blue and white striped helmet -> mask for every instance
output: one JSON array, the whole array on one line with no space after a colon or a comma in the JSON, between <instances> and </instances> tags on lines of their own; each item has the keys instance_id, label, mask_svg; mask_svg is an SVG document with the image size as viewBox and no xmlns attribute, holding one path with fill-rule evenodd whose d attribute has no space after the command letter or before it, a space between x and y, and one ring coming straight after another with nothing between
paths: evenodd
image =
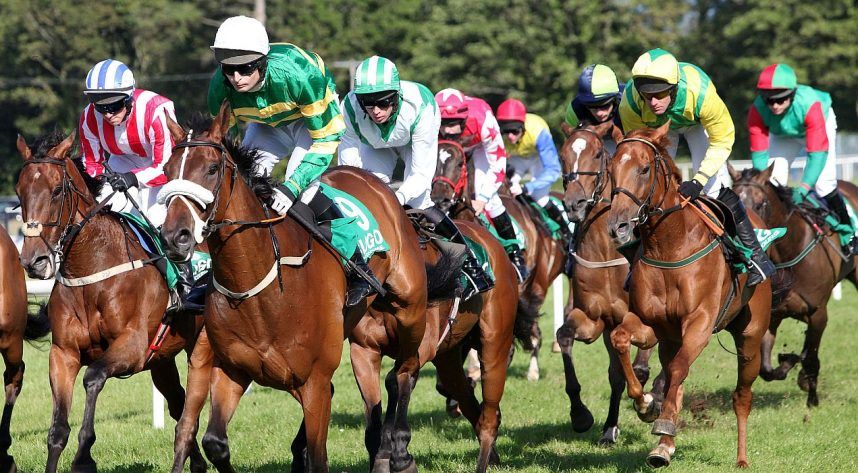
<instances>
[{"instance_id":1,"label":"blue and white striped helmet","mask_svg":"<svg viewBox=\"0 0 858 473\"><path fill-rule=\"evenodd\" d=\"M135 88L135 80L131 70L123 63L119 61L111 59L106 59L96 64L88 73L86 78L84 94L103 95L120 95L133 96Z\"/></svg>"}]
</instances>

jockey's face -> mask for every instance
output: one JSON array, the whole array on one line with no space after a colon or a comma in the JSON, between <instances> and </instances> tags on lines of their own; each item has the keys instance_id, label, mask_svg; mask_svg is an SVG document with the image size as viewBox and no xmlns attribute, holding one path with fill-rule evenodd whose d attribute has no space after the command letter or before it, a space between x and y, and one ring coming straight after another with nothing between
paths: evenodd
<instances>
[{"instance_id":1,"label":"jockey's face","mask_svg":"<svg viewBox=\"0 0 858 473\"><path fill-rule=\"evenodd\" d=\"M223 73L237 92L247 92L253 89L259 82L261 78L260 69L256 68L250 75L243 75L238 71L234 71L230 74Z\"/></svg>"},{"instance_id":2,"label":"jockey's face","mask_svg":"<svg viewBox=\"0 0 858 473\"><path fill-rule=\"evenodd\" d=\"M668 109L672 99L670 89L653 94L640 93L643 100L655 115L663 115Z\"/></svg>"},{"instance_id":3,"label":"jockey's face","mask_svg":"<svg viewBox=\"0 0 858 473\"><path fill-rule=\"evenodd\" d=\"M121 124L126 118L128 114L129 108L124 106L116 112L107 112L102 114L108 123L113 126L117 126Z\"/></svg>"},{"instance_id":4,"label":"jockey's face","mask_svg":"<svg viewBox=\"0 0 858 473\"><path fill-rule=\"evenodd\" d=\"M770 111L775 115L781 115L785 113L790 106L792 101L791 96L787 96L779 99L766 99L766 103Z\"/></svg>"},{"instance_id":5,"label":"jockey's face","mask_svg":"<svg viewBox=\"0 0 858 473\"><path fill-rule=\"evenodd\" d=\"M459 120L446 122L442 121L440 132L441 136L447 139L455 139L459 137L463 132L463 121Z\"/></svg>"},{"instance_id":6,"label":"jockey's face","mask_svg":"<svg viewBox=\"0 0 858 473\"><path fill-rule=\"evenodd\" d=\"M589 106L587 107L592 116L600 123L607 121L611 116L614 109L614 105L613 101L600 105Z\"/></svg>"},{"instance_id":7,"label":"jockey's face","mask_svg":"<svg viewBox=\"0 0 858 473\"><path fill-rule=\"evenodd\" d=\"M520 128L515 128L517 129L512 129L503 131L504 136L510 143L515 144L520 140L523 135L524 130Z\"/></svg>"}]
</instances>

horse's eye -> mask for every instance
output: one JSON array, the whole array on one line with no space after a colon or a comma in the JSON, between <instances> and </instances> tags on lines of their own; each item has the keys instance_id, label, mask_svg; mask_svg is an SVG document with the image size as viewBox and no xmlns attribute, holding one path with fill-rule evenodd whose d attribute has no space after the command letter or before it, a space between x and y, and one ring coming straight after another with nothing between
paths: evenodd
<instances>
[{"instance_id":1,"label":"horse's eye","mask_svg":"<svg viewBox=\"0 0 858 473\"><path fill-rule=\"evenodd\" d=\"M213 175L217 173L219 168L217 164L211 164L208 169L208 173L209 175Z\"/></svg>"},{"instance_id":2,"label":"horse's eye","mask_svg":"<svg viewBox=\"0 0 858 473\"><path fill-rule=\"evenodd\" d=\"M641 175L646 174L650 171L650 165L646 165L648 166L644 166L640 171L640 173Z\"/></svg>"},{"instance_id":3,"label":"horse's eye","mask_svg":"<svg viewBox=\"0 0 858 473\"><path fill-rule=\"evenodd\" d=\"M63 190L61 185L59 185L53 189L52 193L52 197L55 198L59 197L62 193L62 189Z\"/></svg>"}]
</instances>

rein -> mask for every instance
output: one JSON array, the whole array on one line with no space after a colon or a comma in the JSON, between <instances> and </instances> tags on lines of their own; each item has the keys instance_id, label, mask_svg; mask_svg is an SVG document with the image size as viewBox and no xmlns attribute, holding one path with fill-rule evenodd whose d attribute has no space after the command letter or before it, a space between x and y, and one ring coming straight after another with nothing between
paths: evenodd
<instances>
[{"instance_id":1,"label":"rein","mask_svg":"<svg viewBox=\"0 0 858 473\"><path fill-rule=\"evenodd\" d=\"M431 181L433 185L437 182L447 185L453 189L453 201L462 200L464 191L466 189L468 182L467 160L463 150L459 144L452 141L447 140L443 140L438 144L450 144L462 151L462 162L460 168L460 174L458 180L454 182L453 180L443 175L435 176Z\"/></svg>"}]
</instances>

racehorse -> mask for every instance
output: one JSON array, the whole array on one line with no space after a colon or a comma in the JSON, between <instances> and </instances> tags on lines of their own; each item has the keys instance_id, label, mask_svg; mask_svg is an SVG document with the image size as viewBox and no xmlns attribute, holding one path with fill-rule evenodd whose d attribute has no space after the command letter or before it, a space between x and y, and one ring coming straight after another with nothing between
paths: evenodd
<instances>
[{"instance_id":1,"label":"racehorse","mask_svg":"<svg viewBox=\"0 0 858 473\"><path fill-rule=\"evenodd\" d=\"M807 393L807 407L818 406L817 382L820 369L819 350L822 336L827 324L827 305L833 286L846 277L854 284L858 284L853 257L841 253L838 236L830 231L823 232L821 224L809 213L792 204L790 188L773 185L770 180L772 167L762 171L750 169L738 172L730 168L734 189L747 207L758 213L768 227L786 227L786 235L774 243L770 250L771 259L781 270L789 273L786 279L792 281L792 287L779 300L773 308L769 329L763 339L761 377L766 381L783 380L794 365L800 361L802 365L798 378L798 386ZM785 318L793 318L808 324L802 354L779 354L779 367L772 367L771 356L778 328ZM837 187L854 208L858 208L858 187L840 180Z\"/></svg>"},{"instance_id":2,"label":"racehorse","mask_svg":"<svg viewBox=\"0 0 858 473\"><path fill-rule=\"evenodd\" d=\"M531 211L507 193L502 193L501 198L507 211L518 223L525 240L527 249L524 253L528 269L530 273L529 277L519 285L519 314L516 320L515 335L524 349L530 351L531 358L526 378L532 381L539 380L538 356L542 341L541 332L538 323L539 310L553 280L563 269L565 262L565 252L562 244L552 238L545 226L533 220ZM469 164L462 146L454 141L440 140L439 145L439 158L432 186L431 197L438 207L447 212L453 218L476 221L476 215L470 201L474 186L473 172L469 172Z\"/></svg>"},{"instance_id":3,"label":"racehorse","mask_svg":"<svg viewBox=\"0 0 858 473\"><path fill-rule=\"evenodd\" d=\"M328 471L326 443L333 391L332 376L340 361L344 339L367 310L372 317L392 317L399 342L396 362L387 382L395 408L388 411L393 429L383 433L391 448L390 471L416 471L414 460L406 449L411 436L407 423L407 406L419 368L418 351L426 325L427 284L426 271L414 228L392 192L381 180L357 168L337 167L327 172L321 181L358 197L378 220L381 234L391 249L372 258L369 266L388 291L385 297L374 296L353 308L345 309L346 280L340 256L309 233L295 218L313 219L303 213L310 209L297 207L287 217L272 217L253 189L257 188L265 199L272 191L268 179L255 177L255 153L226 138L232 113L226 101L211 125L192 125L192 132L169 120L168 126L177 143L165 172L175 187L161 192L169 206L162 232L170 258L185 260L196 241L207 240L211 250L214 291L207 293L205 315L210 354L202 361L213 369L189 372L189 405L177 429L174 471L181 471L188 440L193 438L207 389L211 394L211 416L202 443L208 459L222 472L233 472L226 428L249 382L288 391L300 402L305 417L292 445L294 471Z\"/></svg>"},{"instance_id":4,"label":"racehorse","mask_svg":"<svg viewBox=\"0 0 858 473\"><path fill-rule=\"evenodd\" d=\"M202 319L191 314L178 314L172 318L168 333L159 349L150 349L169 302L169 293L164 279L126 223L116 214L103 211L95 198L102 183L86 174L80 161L68 158L75 138L73 134L65 138L56 132L37 140L31 149L20 135L16 147L25 161L15 188L21 205L25 237L20 262L31 277L41 279L58 278L48 302L47 312L53 334L50 352L50 380L53 402L52 422L48 435L48 457L45 472L55 472L70 432L68 420L75 380L82 365L86 367L83 381L86 399L77 452L72 462L72 472L96 472L96 464L90 452L96 438L94 427L96 401L108 378L128 376L149 369L156 388L165 396L171 417L178 420L183 410L185 397L174 358L182 349L190 351L202 329ZM205 471L207 466L194 438L190 442L191 472Z\"/></svg>"},{"instance_id":5,"label":"racehorse","mask_svg":"<svg viewBox=\"0 0 858 473\"><path fill-rule=\"evenodd\" d=\"M28 300L24 272L18 260L18 251L5 228L0 227L0 349L5 365L4 377L5 401L0 428L0 473L12 473L18 471L14 459L8 452L12 442L10 428L12 412L17 398L21 391L25 367L22 357L24 340L35 340L49 334L50 327L46 315L42 311L38 316L28 317Z\"/></svg>"},{"instance_id":6,"label":"racehorse","mask_svg":"<svg viewBox=\"0 0 858 473\"><path fill-rule=\"evenodd\" d=\"M477 471L484 473L489 465L498 465L499 459L494 447L500 423L500 403L506 379L507 361L512 344L517 302L517 275L502 246L486 229L475 223L460 221L455 222L463 234L487 249L489 262L495 277L495 286L484 293L476 295L460 305L448 296L433 303L427 313L427 326L420 348L420 361L430 360L435 365L438 377L444 388L458 403L459 409L471 423L480 444ZM377 467L388 453L378 454L381 438L381 395L378 382L382 356L396 356L398 342L392 318L386 314L384 317L363 317L349 336L352 367L365 404L366 429L365 442L370 455L370 464ZM483 371L481 378L483 403L478 402L463 370L463 353L472 347L479 352ZM423 244L427 262L435 267L444 266L439 261L442 255L432 243ZM435 299L434 293L445 294L445 291L430 290L430 300ZM430 284L447 278L430 276Z\"/></svg>"},{"instance_id":7,"label":"racehorse","mask_svg":"<svg viewBox=\"0 0 858 473\"><path fill-rule=\"evenodd\" d=\"M631 243L637 232L640 238L640 259L632 265L629 301L631 310L656 333L661 364L666 376L667 388L661 412L653 424L652 433L660 436L659 444L648 454L647 463L654 467L667 466L675 449L676 424L683 397L683 384L691 365L709 342L713 332L726 328L734 337L739 373L732 399L738 427L737 467L747 467L747 420L751 407L752 396L751 387L759 372L761 340L769 324L772 292L770 278L752 288L745 288L746 275L739 276L735 287L728 260L717 250L716 227L710 227L698 213L699 209L681 199L678 189L680 178L679 170L666 153L668 123L659 128L633 131L619 142L610 167L613 183L611 208L608 219L608 229L618 245ZM634 399L638 413L646 412L651 402L633 376L629 358L625 357L623 363L630 397Z\"/></svg>"},{"instance_id":8,"label":"racehorse","mask_svg":"<svg viewBox=\"0 0 858 473\"><path fill-rule=\"evenodd\" d=\"M615 142L622 140L622 133L610 121L596 126L581 126L573 128L563 123L562 128L566 138L559 152L564 179L564 202L571 220L577 224L573 272L570 278L570 298L565 310L565 320L557 335L563 359L567 394L570 400L570 414L573 430L580 433L588 431L594 423L594 417L581 399L581 385L578 380L572 355L573 344L575 340L590 344L601 335L609 355L608 377L611 388L610 405L599 443L608 445L616 443L619 435L618 421L620 400L626 384L618 352L623 351L627 357L630 342L641 348L635 360L634 371L641 384L645 384L649 376L648 360L656 339L652 329L640 323L640 319L628 308L628 293L622 288L629 269L628 262L617 250L608 233L607 223L610 206L611 185L608 166L611 156L603 144L603 137L611 133ZM615 330L624 343L618 351L611 343Z\"/></svg>"}]
</instances>

